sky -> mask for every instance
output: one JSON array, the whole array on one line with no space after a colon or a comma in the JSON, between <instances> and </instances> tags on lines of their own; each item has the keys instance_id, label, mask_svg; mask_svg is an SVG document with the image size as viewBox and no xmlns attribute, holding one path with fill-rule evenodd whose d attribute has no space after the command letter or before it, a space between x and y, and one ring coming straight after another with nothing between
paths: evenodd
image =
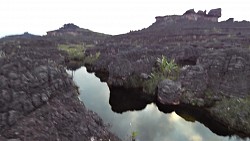
<instances>
[{"instance_id":1,"label":"sky","mask_svg":"<svg viewBox=\"0 0 250 141\"><path fill-rule=\"evenodd\" d=\"M179 15L183 14L186 10L194 8L196 12L199 10L208 10L215 8L222 8L222 16L219 20L225 20L232 17L239 21L246 20L250 21L250 17L248 13L250 14L249 1L245 0L226 0L228 1L220 0L146 0L0 0L0 38L7 35L20 34L27 32L38 35L46 35L46 32L57 29L67 23L73 23L83 28L86 28L98 32L115 35L129 32L131 30L137 30L148 27L154 22L156 16L175 15L173 14Z\"/></svg>"}]
</instances>

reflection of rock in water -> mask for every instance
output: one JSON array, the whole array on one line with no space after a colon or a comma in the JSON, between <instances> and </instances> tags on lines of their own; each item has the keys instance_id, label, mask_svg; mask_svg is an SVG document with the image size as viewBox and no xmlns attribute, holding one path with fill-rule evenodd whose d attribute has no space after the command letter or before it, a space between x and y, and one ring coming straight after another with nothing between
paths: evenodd
<instances>
[{"instance_id":1,"label":"reflection of rock in water","mask_svg":"<svg viewBox=\"0 0 250 141\"><path fill-rule=\"evenodd\" d=\"M207 127L214 133L221 136L230 136L234 134L230 131L228 129L225 125L223 125L217 121L212 118L207 111L198 109L199 108L194 108L189 106L183 105L184 106L179 106L175 111L177 114L187 121L192 121L190 122L198 121L203 124Z\"/></svg>"},{"instance_id":2,"label":"reflection of rock in water","mask_svg":"<svg viewBox=\"0 0 250 141\"><path fill-rule=\"evenodd\" d=\"M110 90L110 95L109 104L111 105L112 111L119 113L122 113L126 111L139 110L141 110L145 108L147 104L151 103L150 101L143 97L143 96L139 90L131 89L127 89L119 87L111 87Z\"/></svg>"},{"instance_id":3,"label":"reflection of rock in water","mask_svg":"<svg viewBox=\"0 0 250 141\"><path fill-rule=\"evenodd\" d=\"M174 111L177 114L184 119L189 122L193 122L197 121L203 124L207 127L214 133L221 136L231 136L235 134L228 130L228 128L212 118L207 111L203 110L200 109L196 107L192 107L187 105L171 106L165 106L159 103L157 103L158 109L163 112L166 113L170 113Z\"/></svg>"}]
</instances>

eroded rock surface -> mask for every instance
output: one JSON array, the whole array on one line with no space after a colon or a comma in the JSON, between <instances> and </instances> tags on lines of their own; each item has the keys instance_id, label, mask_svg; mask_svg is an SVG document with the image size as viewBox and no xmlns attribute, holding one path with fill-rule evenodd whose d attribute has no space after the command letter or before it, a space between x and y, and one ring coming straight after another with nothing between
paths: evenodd
<instances>
[{"instance_id":1,"label":"eroded rock surface","mask_svg":"<svg viewBox=\"0 0 250 141\"><path fill-rule=\"evenodd\" d=\"M78 92L76 87L72 80L67 74L63 65L64 59L61 52L60 52L49 44L46 46L39 44L42 39L37 40L37 38L27 39L21 39L1 39L0 50L1 53L0 62L0 141L30 141L37 140L64 141L103 140L120 140L115 136L109 132L109 128L105 125L98 115L93 112L86 109L83 104L78 98ZM43 43L47 42L45 39Z\"/></svg>"},{"instance_id":2,"label":"eroded rock surface","mask_svg":"<svg viewBox=\"0 0 250 141\"><path fill-rule=\"evenodd\" d=\"M221 9L213 9L207 14L201 11L197 13L193 10L187 11L184 15L157 17L155 22L148 28L122 35L114 36L99 44L99 47L88 49L85 55L92 55L99 51L101 55L97 60L91 64L87 64L88 70L100 73L109 86L114 87L134 88L144 90L145 84L148 80L152 79L152 75L157 69L157 59L165 56L169 61L174 59L180 69L179 74L174 78L164 78L165 80L160 82L153 93L145 94L145 97L149 96L154 103L156 101L166 106L186 105L195 107L203 110L211 117L222 124L227 128L235 133L244 136L250 136L250 132L249 109L247 108L249 105L250 87L250 52L249 47L250 41L249 32L250 26L249 22L224 21L220 22L216 21L209 21L192 17L188 18L187 16L194 15L199 15L199 18L212 17L218 19L221 15ZM240 121L237 125L237 121Z\"/></svg>"}]
</instances>

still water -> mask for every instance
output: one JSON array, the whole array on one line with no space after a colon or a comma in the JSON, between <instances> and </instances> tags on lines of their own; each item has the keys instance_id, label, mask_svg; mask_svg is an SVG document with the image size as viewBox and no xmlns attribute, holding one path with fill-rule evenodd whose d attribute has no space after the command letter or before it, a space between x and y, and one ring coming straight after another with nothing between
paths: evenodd
<instances>
[{"instance_id":1,"label":"still water","mask_svg":"<svg viewBox=\"0 0 250 141\"><path fill-rule=\"evenodd\" d=\"M218 136L212 132L206 127L202 124L198 122L188 122L183 119L174 112L166 114L158 110L157 106L153 104L148 104L143 110L137 111L129 111L121 113L117 113L112 111L110 104L110 92L108 87L106 83L102 82L92 73L88 73L85 67L82 67L74 72L70 71L66 71L71 75L73 75L74 82L79 86L80 98L84 103L87 108L97 113L103 120L107 124L111 125L111 131L125 141L129 141L132 132L137 132L136 141L239 141L244 140L235 136L229 137ZM246 140L249 141L249 139Z\"/></svg>"}]
</instances>

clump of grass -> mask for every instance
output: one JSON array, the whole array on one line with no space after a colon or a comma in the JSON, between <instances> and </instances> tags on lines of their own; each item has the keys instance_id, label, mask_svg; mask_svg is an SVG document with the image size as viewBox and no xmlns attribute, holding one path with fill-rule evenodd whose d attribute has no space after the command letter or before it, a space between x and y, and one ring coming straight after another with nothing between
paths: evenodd
<instances>
[{"instance_id":1,"label":"clump of grass","mask_svg":"<svg viewBox=\"0 0 250 141\"><path fill-rule=\"evenodd\" d=\"M100 57L101 53L99 52L94 53L96 54L90 54L89 56L85 56L84 59L84 64L92 64Z\"/></svg>"},{"instance_id":2,"label":"clump of grass","mask_svg":"<svg viewBox=\"0 0 250 141\"><path fill-rule=\"evenodd\" d=\"M150 77L150 79L145 81L143 85L143 91L146 93L153 94L155 93L155 89L160 81L164 80L165 79L164 75L160 73L154 72L155 73L151 73L149 77Z\"/></svg>"},{"instance_id":3,"label":"clump of grass","mask_svg":"<svg viewBox=\"0 0 250 141\"><path fill-rule=\"evenodd\" d=\"M83 61L84 57L84 55L85 47L83 45L73 44L69 45L61 44L62 45L58 45L58 48L63 51L67 52L69 56L69 60L79 61Z\"/></svg>"},{"instance_id":4,"label":"clump of grass","mask_svg":"<svg viewBox=\"0 0 250 141\"><path fill-rule=\"evenodd\" d=\"M143 89L144 92L151 94L155 94L155 90L159 82L167 78L172 80L176 80L178 78L179 74L179 68L177 64L176 65L175 60L170 60L169 62L163 54L161 58L157 58L157 69L150 74L150 79L144 82Z\"/></svg>"},{"instance_id":5,"label":"clump of grass","mask_svg":"<svg viewBox=\"0 0 250 141\"><path fill-rule=\"evenodd\" d=\"M174 59L169 61L167 60L165 56L162 55L162 58L157 58L157 62L160 69L159 71L165 76L167 77L171 75L172 73L177 71L179 68L177 64L176 64Z\"/></svg>"}]
</instances>

